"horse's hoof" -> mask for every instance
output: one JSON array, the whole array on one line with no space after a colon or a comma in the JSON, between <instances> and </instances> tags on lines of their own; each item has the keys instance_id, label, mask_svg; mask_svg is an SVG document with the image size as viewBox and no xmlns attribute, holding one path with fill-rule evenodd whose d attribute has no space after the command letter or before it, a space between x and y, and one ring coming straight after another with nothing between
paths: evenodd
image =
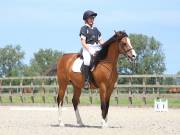
<instances>
[{"instance_id":1,"label":"horse's hoof","mask_svg":"<svg viewBox=\"0 0 180 135\"><path fill-rule=\"evenodd\" d=\"M64 123L63 122L59 122L59 127L64 127Z\"/></svg>"},{"instance_id":2,"label":"horse's hoof","mask_svg":"<svg viewBox=\"0 0 180 135\"><path fill-rule=\"evenodd\" d=\"M80 127L84 127L84 124L81 122L77 122L77 125Z\"/></svg>"},{"instance_id":3,"label":"horse's hoof","mask_svg":"<svg viewBox=\"0 0 180 135\"><path fill-rule=\"evenodd\" d=\"M82 123L78 124L80 123L77 123L77 126L82 127L84 127L84 124Z\"/></svg>"},{"instance_id":4,"label":"horse's hoof","mask_svg":"<svg viewBox=\"0 0 180 135\"><path fill-rule=\"evenodd\" d=\"M102 120L101 125L102 123L102 128L108 128L108 125L107 120Z\"/></svg>"},{"instance_id":5,"label":"horse's hoof","mask_svg":"<svg viewBox=\"0 0 180 135\"><path fill-rule=\"evenodd\" d=\"M103 123L102 128L108 128L108 124L106 124L108 123L104 124Z\"/></svg>"}]
</instances>

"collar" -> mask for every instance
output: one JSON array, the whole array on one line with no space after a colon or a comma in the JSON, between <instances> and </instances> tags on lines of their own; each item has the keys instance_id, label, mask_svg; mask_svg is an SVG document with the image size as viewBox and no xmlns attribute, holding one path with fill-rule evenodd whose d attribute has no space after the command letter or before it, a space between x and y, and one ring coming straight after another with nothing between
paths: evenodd
<instances>
[{"instance_id":1,"label":"collar","mask_svg":"<svg viewBox=\"0 0 180 135\"><path fill-rule=\"evenodd\" d=\"M93 29L93 25L92 28L89 24L85 23L85 25L92 29Z\"/></svg>"}]
</instances>

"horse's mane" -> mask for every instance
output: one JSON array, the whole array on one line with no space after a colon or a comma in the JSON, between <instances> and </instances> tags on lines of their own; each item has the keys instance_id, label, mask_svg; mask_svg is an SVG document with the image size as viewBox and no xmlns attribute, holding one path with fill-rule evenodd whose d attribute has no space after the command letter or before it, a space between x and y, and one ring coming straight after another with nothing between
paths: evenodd
<instances>
[{"instance_id":1,"label":"horse's mane","mask_svg":"<svg viewBox=\"0 0 180 135\"><path fill-rule=\"evenodd\" d=\"M126 34L127 33L123 31L119 31L117 32L109 39L102 45L102 49L97 53L96 57L96 61L102 60L105 59L106 55L107 56L108 49L111 43L117 40L117 36L119 36L119 38L123 39L121 38L129 36Z\"/></svg>"}]
</instances>

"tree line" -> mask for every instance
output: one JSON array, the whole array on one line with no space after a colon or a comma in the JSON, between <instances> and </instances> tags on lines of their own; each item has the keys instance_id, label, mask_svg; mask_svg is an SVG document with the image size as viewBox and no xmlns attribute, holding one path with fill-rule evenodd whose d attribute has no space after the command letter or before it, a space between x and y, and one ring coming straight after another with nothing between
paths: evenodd
<instances>
[{"instance_id":1,"label":"tree line","mask_svg":"<svg viewBox=\"0 0 180 135\"><path fill-rule=\"evenodd\" d=\"M57 50L49 49L39 49L39 51L35 53L34 53L33 57L30 61L30 64L28 65L23 63L25 53L20 45L13 46L11 45L7 45L3 48L0 48L0 77L5 77L24 76L38 76L45 75L46 70L52 65L56 63L57 59L62 56L63 52Z\"/></svg>"},{"instance_id":2,"label":"tree line","mask_svg":"<svg viewBox=\"0 0 180 135\"><path fill-rule=\"evenodd\" d=\"M0 49L0 77L22 76L35 76L44 75L44 74L47 70L49 68L57 62L58 58L60 58L63 54L63 52L61 51L50 49L39 49L37 53L36 51L34 54L32 59L31 57L30 64L28 65L23 63L25 53L20 45L6 45L5 47L1 48ZM166 69L165 62L165 55L162 48L162 44L157 40L153 37L149 37L145 35L141 34L130 34L129 36L131 40L131 42L137 54L137 59L135 63L135 64L130 63L127 59L126 57L122 56L119 57L118 64L118 71L122 74L163 74Z\"/></svg>"}]
</instances>

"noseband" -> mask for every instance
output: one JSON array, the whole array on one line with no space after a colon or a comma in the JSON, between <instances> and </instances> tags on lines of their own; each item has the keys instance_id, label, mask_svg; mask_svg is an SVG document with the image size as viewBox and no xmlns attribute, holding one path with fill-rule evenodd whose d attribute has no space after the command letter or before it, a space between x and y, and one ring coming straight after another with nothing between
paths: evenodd
<instances>
[{"instance_id":1,"label":"noseband","mask_svg":"<svg viewBox=\"0 0 180 135\"><path fill-rule=\"evenodd\" d=\"M124 49L124 53L126 54L130 51L134 49L132 48L134 47L130 48L127 50Z\"/></svg>"}]
</instances>

